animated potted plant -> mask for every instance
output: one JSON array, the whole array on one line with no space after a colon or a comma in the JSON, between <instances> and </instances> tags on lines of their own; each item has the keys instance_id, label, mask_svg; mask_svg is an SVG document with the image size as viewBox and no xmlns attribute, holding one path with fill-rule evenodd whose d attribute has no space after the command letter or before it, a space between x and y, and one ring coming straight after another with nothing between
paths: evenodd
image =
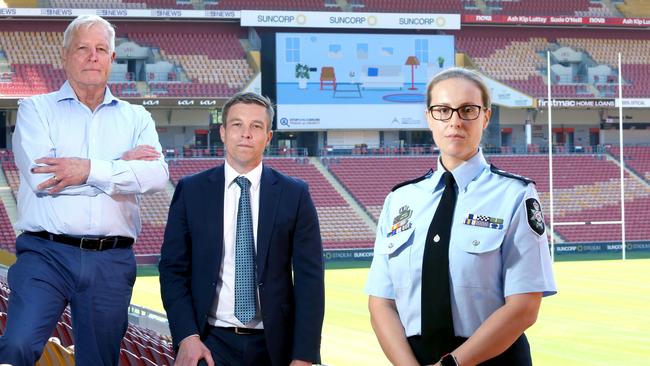
<instances>
[{"instance_id":1,"label":"animated potted plant","mask_svg":"<svg viewBox=\"0 0 650 366\"><path fill-rule=\"evenodd\" d=\"M443 68L444 62L445 61L444 57L440 56L437 59L439 67L442 68Z\"/></svg>"},{"instance_id":2,"label":"animated potted plant","mask_svg":"<svg viewBox=\"0 0 650 366\"><path fill-rule=\"evenodd\" d=\"M298 80L299 89L306 89L307 87L307 81L310 77L309 72L309 67L305 64L303 64L297 63L295 69L295 76Z\"/></svg>"}]
</instances>

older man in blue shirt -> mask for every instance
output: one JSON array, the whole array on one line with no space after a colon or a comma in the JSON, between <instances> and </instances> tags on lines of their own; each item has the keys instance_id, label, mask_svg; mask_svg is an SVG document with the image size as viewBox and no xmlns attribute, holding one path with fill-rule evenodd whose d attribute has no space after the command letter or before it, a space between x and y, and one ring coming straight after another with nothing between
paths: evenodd
<instances>
[{"instance_id":1,"label":"older man in blue shirt","mask_svg":"<svg viewBox=\"0 0 650 366\"><path fill-rule=\"evenodd\" d=\"M61 314L67 305L71 304L76 365L118 365L119 346L128 324L127 311L135 279L136 269L132 246L140 230L139 195L163 190L168 179L168 168L162 156L154 121L142 106L134 106L113 96L106 85L115 56L114 47L115 32L111 24L98 16L79 16L65 30L62 58L67 80L59 91L26 99L19 106L13 147L21 181L18 196L19 219L16 225L23 232L16 240L17 261L9 270L8 278L10 289L7 329L0 341L0 363L10 363L16 366L33 365L40 355Z\"/></svg>"}]
</instances>

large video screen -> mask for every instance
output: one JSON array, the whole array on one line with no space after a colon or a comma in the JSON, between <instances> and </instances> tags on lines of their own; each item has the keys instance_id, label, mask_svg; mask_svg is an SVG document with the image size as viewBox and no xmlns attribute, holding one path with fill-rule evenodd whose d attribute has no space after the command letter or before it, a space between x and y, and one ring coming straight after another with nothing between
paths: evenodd
<instances>
[{"instance_id":1,"label":"large video screen","mask_svg":"<svg viewBox=\"0 0 650 366\"><path fill-rule=\"evenodd\" d=\"M276 79L277 129L282 130L365 129L426 129L425 111L427 83L438 71L455 65L454 36L438 35L337 34L327 33L276 33Z\"/></svg>"}]
</instances>

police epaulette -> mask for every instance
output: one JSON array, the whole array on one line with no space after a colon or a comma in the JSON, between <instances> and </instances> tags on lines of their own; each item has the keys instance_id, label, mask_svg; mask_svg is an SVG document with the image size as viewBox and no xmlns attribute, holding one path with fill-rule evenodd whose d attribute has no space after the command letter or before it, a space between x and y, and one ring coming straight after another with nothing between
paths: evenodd
<instances>
[{"instance_id":1,"label":"police epaulette","mask_svg":"<svg viewBox=\"0 0 650 366\"><path fill-rule=\"evenodd\" d=\"M433 174L433 170L431 168L426 174L417 178L400 183L394 186L391 190L391 192L396 190L404 186L411 184L416 183L423 180L427 178Z\"/></svg>"},{"instance_id":2,"label":"police epaulette","mask_svg":"<svg viewBox=\"0 0 650 366\"><path fill-rule=\"evenodd\" d=\"M516 174L504 171L504 170L498 168L492 164L491 163L490 168L491 172L503 176L515 179L522 181L527 184L531 183L536 184L535 181L529 178Z\"/></svg>"}]
</instances>

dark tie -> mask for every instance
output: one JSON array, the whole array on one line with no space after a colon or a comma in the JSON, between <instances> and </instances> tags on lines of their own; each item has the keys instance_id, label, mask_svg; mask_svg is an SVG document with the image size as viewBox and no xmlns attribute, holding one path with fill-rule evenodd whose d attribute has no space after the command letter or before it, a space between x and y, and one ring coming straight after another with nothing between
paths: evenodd
<instances>
[{"instance_id":1,"label":"dark tie","mask_svg":"<svg viewBox=\"0 0 650 366\"><path fill-rule=\"evenodd\" d=\"M450 172L445 172L443 176L445 187L443 194L428 230L424 252L422 268L422 287L421 291L422 303L421 315L422 323L422 336L424 343L431 346L431 363L435 363L445 354L453 350L454 335L449 284L449 246L453 215L456 202L455 180Z\"/></svg>"},{"instance_id":2,"label":"dark tie","mask_svg":"<svg viewBox=\"0 0 650 366\"><path fill-rule=\"evenodd\" d=\"M238 176L235 181L241 189L241 193L238 207L236 233L235 258L235 316L242 324L246 324L252 320L256 313L256 291L255 268L255 254L253 230L253 224L250 200L250 181L242 176Z\"/></svg>"}]
</instances>

